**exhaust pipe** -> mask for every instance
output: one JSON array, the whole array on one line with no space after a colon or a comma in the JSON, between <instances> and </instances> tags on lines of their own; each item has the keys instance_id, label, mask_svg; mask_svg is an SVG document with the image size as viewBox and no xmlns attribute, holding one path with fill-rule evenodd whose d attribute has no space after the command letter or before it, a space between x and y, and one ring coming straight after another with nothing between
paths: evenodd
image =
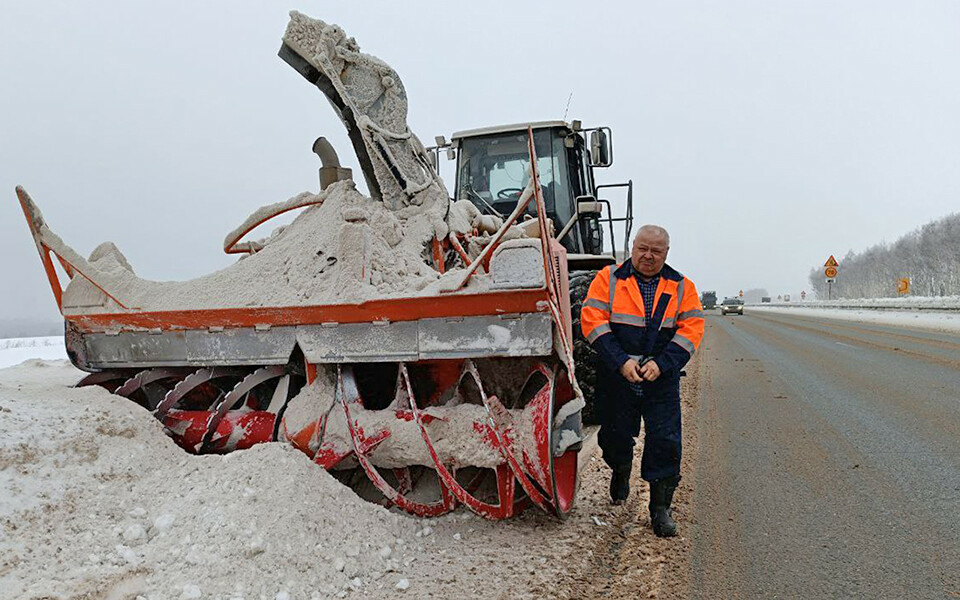
<instances>
[{"instance_id":1,"label":"exhaust pipe","mask_svg":"<svg viewBox=\"0 0 960 600\"><path fill-rule=\"evenodd\" d=\"M320 158L321 164L319 171L320 189L323 190L334 183L345 180L352 180L352 170L341 166L336 151L327 139L321 136L316 139L312 147L312 151Z\"/></svg>"}]
</instances>

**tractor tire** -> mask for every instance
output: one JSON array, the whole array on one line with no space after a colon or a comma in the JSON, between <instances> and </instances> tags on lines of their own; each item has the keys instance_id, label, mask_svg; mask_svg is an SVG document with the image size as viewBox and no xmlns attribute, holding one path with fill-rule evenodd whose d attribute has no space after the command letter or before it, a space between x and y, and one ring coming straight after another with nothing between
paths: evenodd
<instances>
[{"instance_id":1,"label":"tractor tire","mask_svg":"<svg viewBox=\"0 0 960 600\"><path fill-rule=\"evenodd\" d=\"M573 352L575 375L585 399L586 405L582 412L583 424L597 424L597 419L593 401L596 385L598 357L581 332L580 317L580 312L590 285L598 272L594 270L579 270L569 272L569 283L573 339Z\"/></svg>"}]
</instances>

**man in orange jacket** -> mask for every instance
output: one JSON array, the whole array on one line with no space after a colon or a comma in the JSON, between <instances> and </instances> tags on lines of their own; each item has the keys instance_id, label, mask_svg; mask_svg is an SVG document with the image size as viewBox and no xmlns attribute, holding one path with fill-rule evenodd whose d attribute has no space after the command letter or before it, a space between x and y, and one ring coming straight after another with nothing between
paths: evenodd
<instances>
[{"instance_id":1,"label":"man in orange jacket","mask_svg":"<svg viewBox=\"0 0 960 600\"><path fill-rule=\"evenodd\" d=\"M581 311L581 326L583 334L599 356L595 404L601 425L599 440L604 460L612 469L610 493L613 504L622 504L628 498L634 443L645 421L645 435L641 469L641 477L650 483L650 511L652 528L659 537L676 536L676 526L670 510L673 494L680 480L681 426L679 383L683 368L698 347L703 336L705 321L695 284L665 263L669 247L669 234L660 226L645 225L638 231L633 244L631 258L622 264L604 267L592 282Z\"/></svg>"}]
</instances>

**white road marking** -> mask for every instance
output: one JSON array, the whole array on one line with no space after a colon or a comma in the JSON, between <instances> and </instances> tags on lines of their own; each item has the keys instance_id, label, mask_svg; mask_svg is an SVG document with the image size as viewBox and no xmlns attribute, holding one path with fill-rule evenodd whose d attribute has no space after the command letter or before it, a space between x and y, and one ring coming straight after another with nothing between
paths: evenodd
<instances>
[{"instance_id":1,"label":"white road marking","mask_svg":"<svg viewBox=\"0 0 960 600\"><path fill-rule=\"evenodd\" d=\"M857 347L846 343L840 342L839 341L834 343L847 347L856 349Z\"/></svg>"}]
</instances>

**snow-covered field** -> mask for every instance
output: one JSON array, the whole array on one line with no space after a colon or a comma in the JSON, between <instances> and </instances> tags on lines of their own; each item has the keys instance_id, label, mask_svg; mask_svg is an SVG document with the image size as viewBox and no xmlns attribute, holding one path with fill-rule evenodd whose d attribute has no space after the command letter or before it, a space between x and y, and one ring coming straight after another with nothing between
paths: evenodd
<instances>
[{"instance_id":1,"label":"snow-covered field","mask_svg":"<svg viewBox=\"0 0 960 600\"><path fill-rule=\"evenodd\" d=\"M804 301L788 303L777 303L757 305L755 306L793 308L803 307L855 309L866 308L889 310L893 309L908 310L960 310L960 294L951 296L938 296L934 297L916 296L891 297L887 298L869 298L826 300Z\"/></svg>"},{"instance_id":2,"label":"snow-covered field","mask_svg":"<svg viewBox=\"0 0 960 600\"><path fill-rule=\"evenodd\" d=\"M851 304L847 308L825 307L810 303L801 305L749 305L744 312L772 312L825 319L852 321L885 325L897 327L908 327L955 333L960 333L960 311L926 310L901 310L886 308L857 308Z\"/></svg>"},{"instance_id":3,"label":"snow-covered field","mask_svg":"<svg viewBox=\"0 0 960 600\"><path fill-rule=\"evenodd\" d=\"M30 359L41 359L50 360L67 358L63 336L56 336L21 338L0 338L0 369L18 364Z\"/></svg>"}]
</instances>

